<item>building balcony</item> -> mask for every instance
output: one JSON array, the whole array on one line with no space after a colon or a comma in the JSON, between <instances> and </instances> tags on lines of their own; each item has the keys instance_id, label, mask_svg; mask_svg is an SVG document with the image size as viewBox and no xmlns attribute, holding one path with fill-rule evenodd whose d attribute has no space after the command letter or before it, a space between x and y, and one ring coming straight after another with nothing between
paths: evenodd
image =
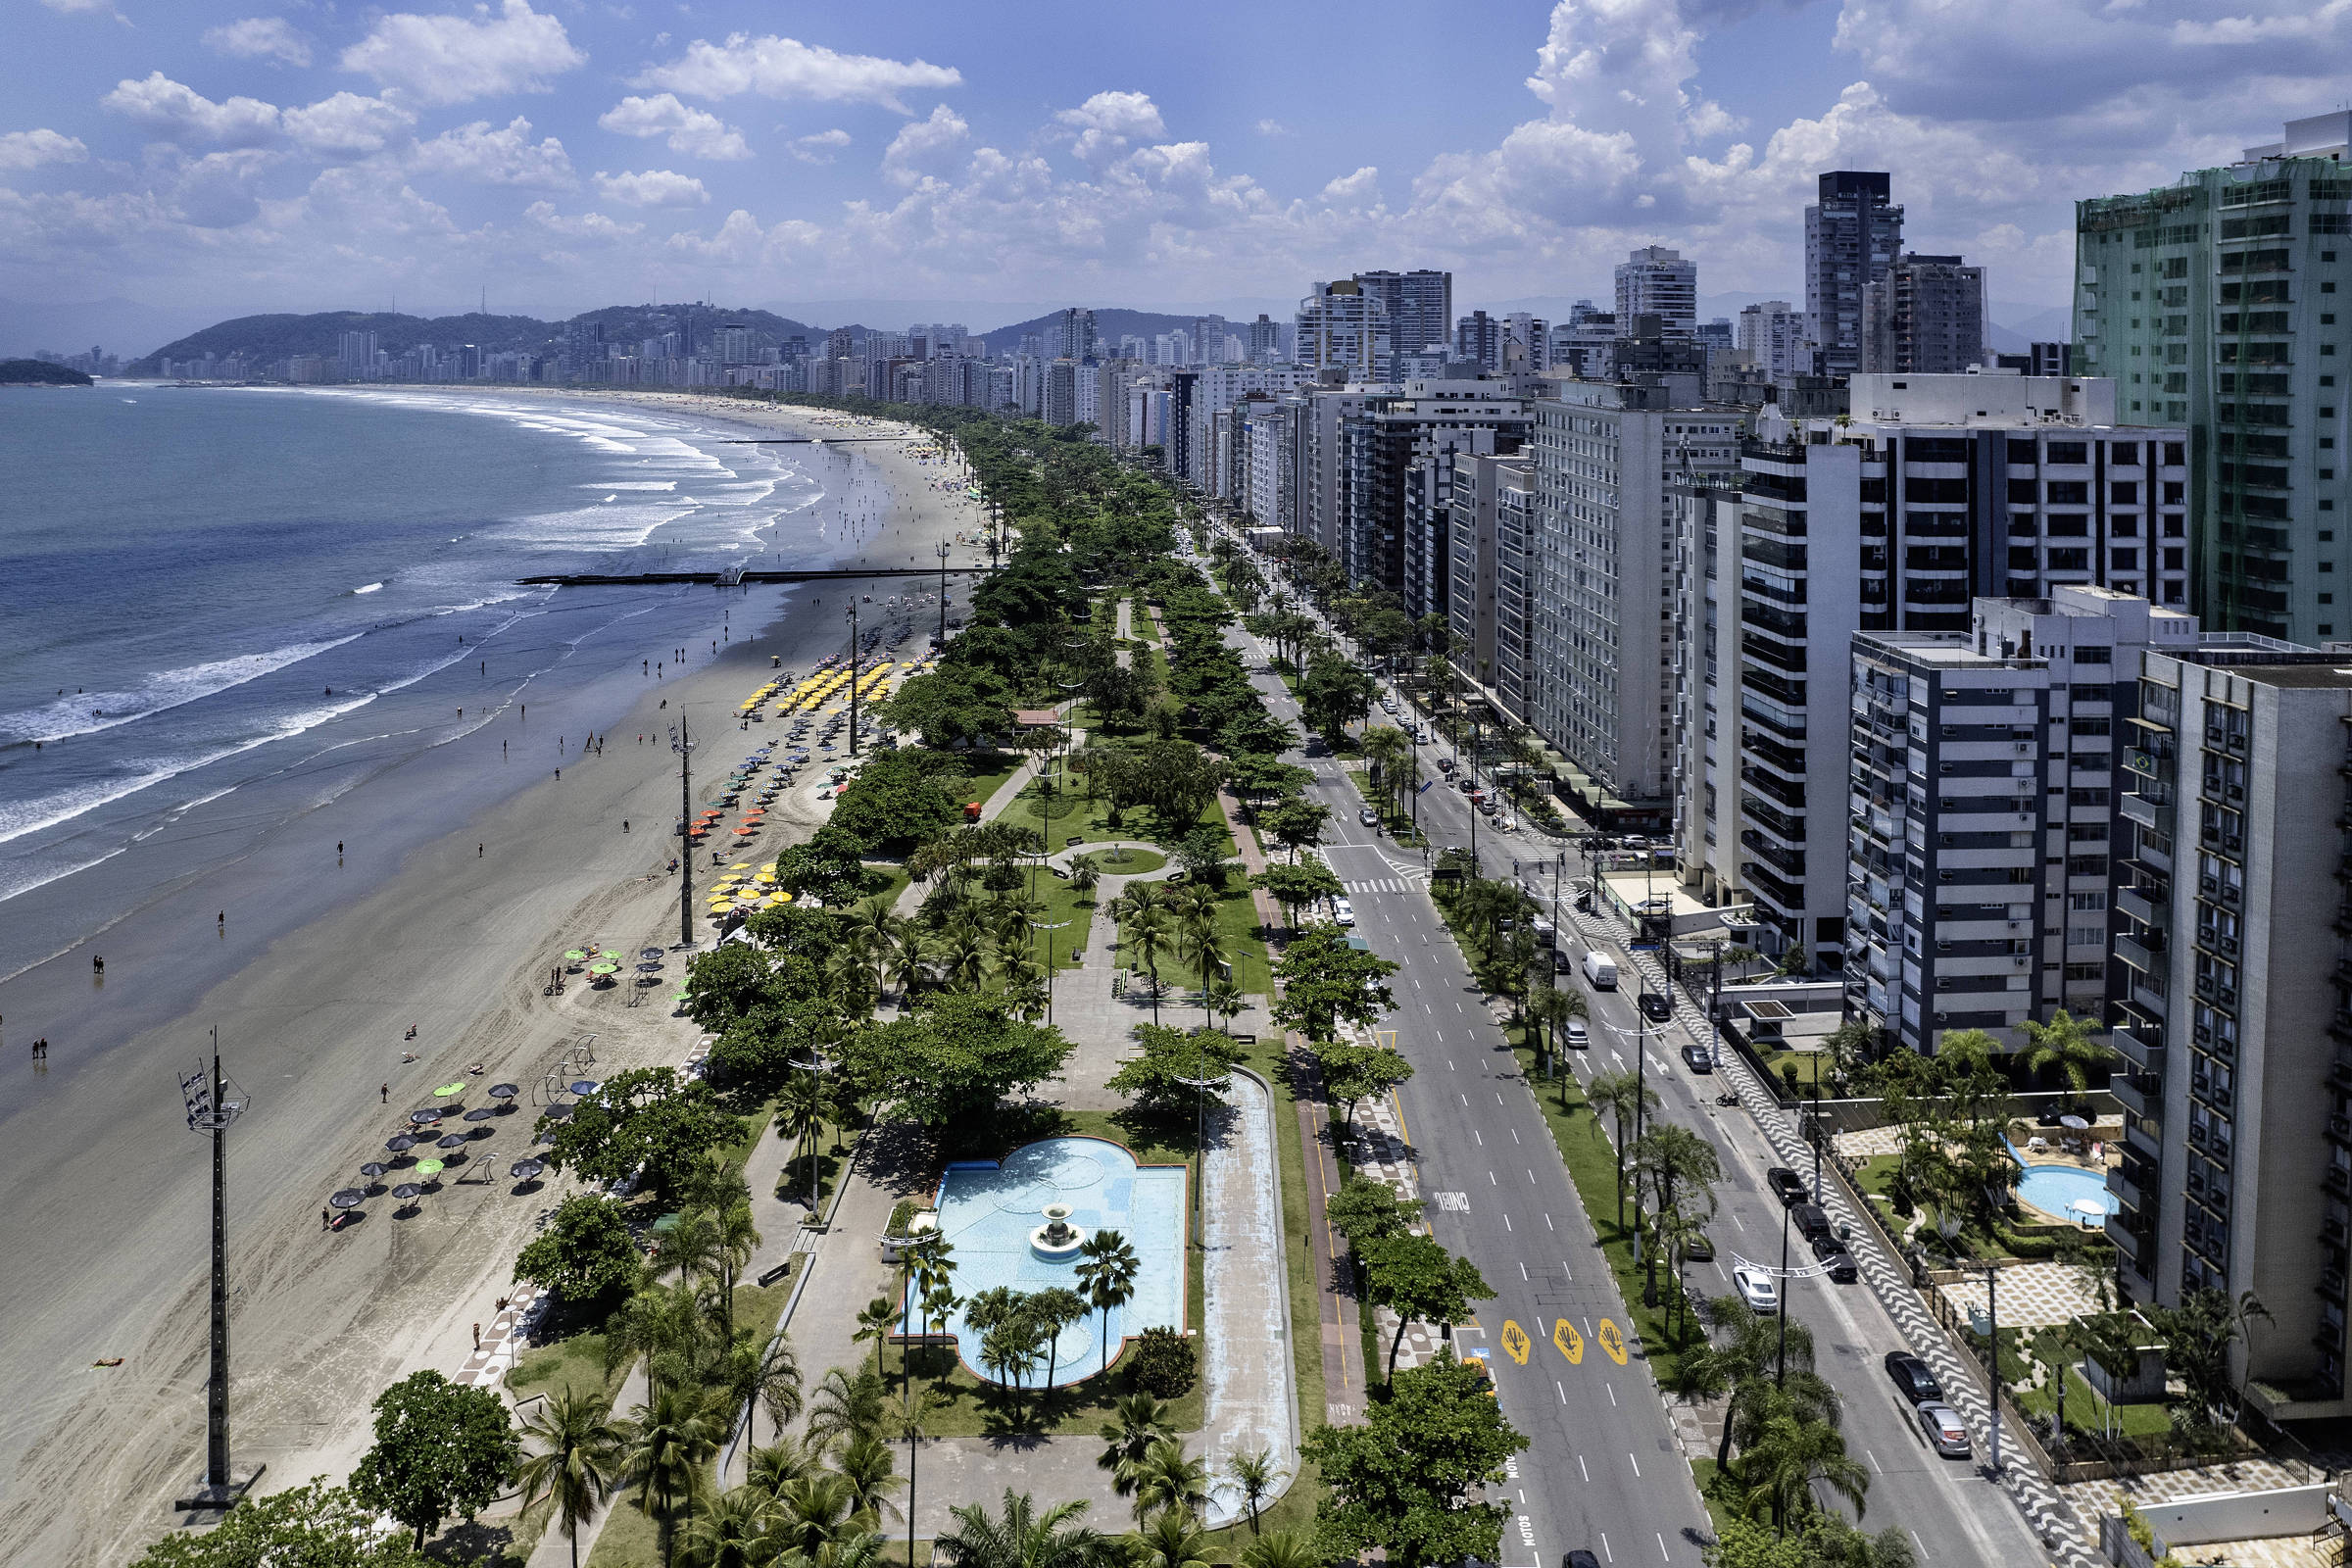
<instances>
[{"instance_id":1,"label":"building balcony","mask_svg":"<svg viewBox=\"0 0 2352 1568\"><path fill-rule=\"evenodd\" d=\"M2128 1112L2133 1115L2162 1114L2162 1078L2154 1074L2118 1074L2110 1078L2110 1090Z\"/></svg>"},{"instance_id":2,"label":"building balcony","mask_svg":"<svg viewBox=\"0 0 2352 1568\"><path fill-rule=\"evenodd\" d=\"M2135 792L2122 797L2119 803L2121 813L2125 818L2142 827L2170 836L2175 832L2177 809L2169 799L2157 800L2144 793Z\"/></svg>"},{"instance_id":3,"label":"building balcony","mask_svg":"<svg viewBox=\"0 0 2352 1568\"><path fill-rule=\"evenodd\" d=\"M2107 1216L2104 1226L2105 1233L2128 1257L2136 1258L2145 1253L2152 1253L2155 1229L2155 1218L2144 1211L2127 1210Z\"/></svg>"},{"instance_id":4,"label":"building balcony","mask_svg":"<svg viewBox=\"0 0 2352 1568\"><path fill-rule=\"evenodd\" d=\"M2150 1130L2150 1125L2145 1119L2126 1117L2125 1122L2125 1141L2128 1148L2135 1149L2152 1163L2161 1160L2161 1141L2158 1134Z\"/></svg>"},{"instance_id":5,"label":"building balcony","mask_svg":"<svg viewBox=\"0 0 2352 1568\"><path fill-rule=\"evenodd\" d=\"M2139 971L2149 974L2162 974L2168 965L2163 932L2149 928L2137 936L2117 935L2113 940L2113 950L2117 956Z\"/></svg>"},{"instance_id":6,"label":"building balcony","mask_svg":"<svg viewBox=\"0 0 2352 1568\"><path fill-rule=\"evenodd\" d=\"M2121 1201L2127 1209L2143 1210L2148 1207L2141 1188L2127 1172L2125 1166L2110 1167L2107 1176L2107 1187Z\"/></svg>"},{"instance_id":7,"label":"building balcony","mask_svg":"<svg viewBox=\"0 0 2352 1568\"><path fill-rule=\"evenodd\" d=\"M2110 1041L2122 1055L2145 1073L2161 1073L2166 1056L2166 1048L2160 1039L2136 1029L2120 1027L2110 1032Z\"/></svg>"},{"instance_id":8,"label":"building balcony","mask_svg":"<svg viewBox=\"0 0 2352 1568\"><path fill-rule=\"evenodd\" d=\"M2162 929L2170 924L2170 906L2156 902L2141 888L2126 885L2116 889L2114 902L2117 908L2142 925Z\"/></svg>"},{"instance_id":9,"label":"building balcony","mask_svg":"<svg viewBox=\"0 0 2352 1568\"><path fill-rule=\"evenodd\" d=\"M2352 1152L2352 1117L2339 1113L2329 1114L2325 1129L2325 1134L2328 1141L2341 1149Z\"/></svg>"},{"instance_id":10,"label":"building balcony","mask_svg":"<svg viewBox=\"0 0 2352 1568\"><path fill-rule=\"evenodd\" d=\"M2169 1018L2169 1001L2161 984L2153 985L2149 982L2161 980L2160 975L2135 973L2129 989L2129 1000L2132 1005L2159 1020Z\"/></svg>"},{"instance_id":11,"label":"building balcony","mask_svg":"<svg viewBox=\"0 0 2352 1568\"><path fill-rule=\"evenodd\" d=\"M2352 1054L2339 1049L2331 1064L2327 1082L2329 1087L2352 1095Z\"/></svg>"}]
</instances>

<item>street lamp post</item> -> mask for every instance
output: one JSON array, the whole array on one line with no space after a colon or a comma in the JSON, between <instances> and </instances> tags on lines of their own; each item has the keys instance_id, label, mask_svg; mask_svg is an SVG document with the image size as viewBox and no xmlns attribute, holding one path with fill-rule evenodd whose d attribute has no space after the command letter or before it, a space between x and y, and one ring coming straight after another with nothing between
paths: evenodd
<instances>
[{"instance_id":1,"label":"street lamp post","mask_svg":"<svg viewBox=\"0 0 2352 1568\"><path fill-rule=\"evenodd\" d=\"M189 1496L174 1504L184 1512L232 1509L259 1477L263 1466L241 1480L231 1474L228 1408L229 1352L225 1247L225 1134L246 1108L247 1101L221 1071L216 1027L209 1071L201 1059L195 1072L180 1076L186 1123L190 1131L210 1134L212 1145L210 1362L207 1389L207 1458L204 1479Z\"/></svg>"},{"instance_id":2,"label":"street lamp post","mask_svg":"<svg viewBox=\"0 0 2352 1568\"><path fill-rule=\"evenodd\" d=\"M679 862L681 868L680 912L680 948L690 947L694 940L692 902L693 871L691 756L694 745L690 738L682 704L678 721L671 733L671 749L680 761L681 810L680 824L681 848Z\"/></svg>"},{"instance_id":3,"label":"street lamp post","mask_svg":"<svg viewBox=\"0 0 2352 1568\"><path fill-rule=\"evenodd\" d=\"M939 605L937 640L944 647L947 631L947 609L948 605L947 568L951 548L947 541L941 540L936 547L940 561Z\"/></svg>"},{"instance_id":4,"label":"street lamp post","mask_svg":"<svg viewBox=\"0 0 2352 1568\"><path fill-rule=\"evenodd\" d=\"M859 653L858 595L853 588L847 616L851 627L849 663L850 667L850 726L849 756L854 759L858 755L858 664Z\"/></svg>"},{"instance_id":5,"label":"street lamp post","mask_svg":"<svg viewBox=\"0 0 2352 1568\"><path fill-rule=\"evenodd\" d=\"M1033 917L1029 922L1032 930L1044 930L1047 934L1048 957L1047 967L1049 994L1047 1024L1051 1028L1054 1018L1055 972L1055 960L1054 945L1054 933L1070 925L1069 921L1050 923L1037 921Z\"/></svg>"}]
</instances>

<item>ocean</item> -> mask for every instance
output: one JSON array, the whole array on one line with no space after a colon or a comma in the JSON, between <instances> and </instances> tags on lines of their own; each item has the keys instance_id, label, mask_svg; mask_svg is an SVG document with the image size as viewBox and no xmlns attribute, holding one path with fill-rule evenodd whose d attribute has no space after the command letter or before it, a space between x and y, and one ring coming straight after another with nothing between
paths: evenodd
<instances>
[{"instance_id":1,"label":"ocean","mask_svg":"<svg viewBox=\"0 0 2352 1568\"><path fill-rule=\"evenodd\" d=\"M577 700L608 682L607 716L641 691L639 661L684 645L695 663L782 606L783 589L728 598L710 589L520 587L515 578L541 573L825 564L872 482L863 463L835 449L726 444L751 432L683 414L556 397L457 393L184 388L133 384L77 392L0 390L0 982L64 950L143 900L236 858L297 812L317 811L375 776L527 706L597 719Z\"/></svg>"}]
</instances>

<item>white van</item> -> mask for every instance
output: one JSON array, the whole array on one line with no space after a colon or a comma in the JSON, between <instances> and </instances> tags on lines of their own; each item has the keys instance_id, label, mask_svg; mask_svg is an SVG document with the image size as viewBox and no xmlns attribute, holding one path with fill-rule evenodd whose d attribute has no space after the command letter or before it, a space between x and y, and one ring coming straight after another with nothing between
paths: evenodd
<instances>
[{"instance_id":1,"label":"white van","mask_svg":"<svg viewBox=\"0 0 2352 1568\"><path fill-rule=\"evenodd\" d=\"M1582 963L1583 972L1587 982L1595 990L1615 990L1618 985L1618 968L1613 958L1596 950L1587 953Z\"/></svg>"}]
</instances>

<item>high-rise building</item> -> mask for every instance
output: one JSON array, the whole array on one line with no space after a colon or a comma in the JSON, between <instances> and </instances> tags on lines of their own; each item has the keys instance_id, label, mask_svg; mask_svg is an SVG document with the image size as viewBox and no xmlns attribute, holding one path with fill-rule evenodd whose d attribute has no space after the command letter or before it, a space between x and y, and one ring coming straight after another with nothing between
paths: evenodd
<instances>
[{"instance_id":1,"label":"high-rise building","mask_svg":"<svg viewBox=\"0 0 2352 1568\"><path fill-rule=\"evenodd\" d=\"M337 367L342 378L348 380L375 379L377 372L377 334L370 330L344 331L340 336Z\"/></svg>"},{"instance_id":2,"label":"high-rise building","mask_svg":"<svg viewBox=\"0 0 2352 1568\"><path fill-rule=\"evenodd\" d=\"M1206 365L1223 363L1228 324L1222 316L1197 317L1191 329L1192 362Z\"/></svg>"},{"instance_id":3,"label":"high-rise building","mask_svg":"<svg viewBox=\"0 0 2352 1568\"><path fill-rule=\"evenodd\" d=\"M1311 368L1342 368L1358 379L1379 380L1387 377L1393 350L1389 315L1379 296L1364 289L1355 278L1314 283L1313 291L1299 302L1296 322L1295 361Z\"/></svg>"},{"instance_id":4,"label":"high-rise building","mask_svg":"<svg viewBox=\"0 0 2352 1568\"><path fill-rule=\"evenodd\" d=\"M1504 318L1497 362L1494 368L1503 374L1543 374L1548 369L1549 335L1544 318L1525 313L1514 313Z\"/></svg>"},{"instance_id":5,"label":"high-rise building","mask_svg":"<svg viewBox=\"0 0 2352 1568\"><path fill-rule=\"evenodd\" d=\"M1852 641L1851 797L1845 967L1847 1013L1909 1051L1933 1054L1948 1030L1985 1030L2010 1051L2028 1044L2021 1026L2063 1007L2076 1015L2103 1019L2122 977L2110 971L2109 908L2120 818L2117 748L2132 744L2141 653L2178 653L2196 644L2195 618L2106 588L2062 584L2045 599L1977 599L1968 632L1861 631Z\"/></svg>"},{"instance_id":6,"label":"high-rise building","mask_svg":"<svg viewBox=\"0 0 2352 1568\"><path fill-rule=\"evenodd\" d=\"M1696 267L1676 251L1655 245L1632 250L1627 262L1615 268L1615 316L1620 323L1630 322L1638 314L1660 317L1668 333L1689 335L1696 325Z\"/></svg>"},{"instance_id":7,"label":"high-rise building","mask_svg":"<svg viewBox=\"0 0 2352 1568\"><path fill-rule=\"evenodd\" d=\"M1500 368L1503 323L1483 310L1477 310L1456 321L1453 339L1453 354L1457 361L1474 363L1491 372Z\"/></svg>"},{"instance_id":8,"label":"high-rise building","mask_svg":"<svg viewBox=\"0 0 2352 1568\"><path fill-rule=\"evenodd\" d=\"M1692 473L1728 473L1738 463L1739 415L1700 409L1695 375L1632 382L1565 382L1534 408L1533 690L1525 695L1536 731L1597 784L1604 797L1585 803L1617 826L1665 825L1671 808L1674 674L1679 655L1674 532L1666 501L1671 485Z\"/></svg>"},{"instance_id":9,"label":"high-rise building","mask_svg":"<svg viewBox=\"0 0 2352 1568\"><path fill-rule=\"evenodd\" d=\"M1093 357L1098 352L1095 314L1090 308L1067 308L1058 312L1051 320L1045 352L1049 358L1078 361Z\"/></svg>"},{"instance_id":10,"label":"high-rise building","mask_svg":"<svg viewBox=\"0 0 2352 1568\"><path fill-rule=\"evenodd\" d=\"M1982 268L1966 265L1961 257L1905 254L1865 290L1861 370L1896 373L1959 373L1987 363L1984 351L1984 306Z\"/></svg>"},{"instance_id":11,"label":"high-rise building","mask_svg":"<svg viewBox=\"0 0 2352 1568\"><path fill-rule=\"evenodd\" d=\"M1248 352L1250 363L1258 365L1278 364L1282 358L1280 334L1280 325L1262 313L1250 324Z\"/></svg>"},{"instance_id":12,"label":"high-rise building","mask_svg":"<svg viewBox=\"0 0 2352 1568\"><path fill-rule=\"evenodd\" d=\"M1497 697L1514 717L1526 720L1525 693L1531 646L1528 552L1531 546L1535 478L1532 453L1449 455L1442 460L1450 469L1445 489L1448 514L1446 543L1449 558L1443 610L1458 642L1455 665Z\"/></svg>"},{"instance_id":13,"label":"high-rise building","mask_svg":"<svg viewBox=\"0 0 2352 1568\"><path fill-rule=\"evenodd\" d=\"M1865 292L1871 283L1884 277L1900 253L1903 209L1890 201L1890 178L1886 172L1843 171L1822 173L1818 180L1818 202L1805 210L1805 306L1823 355L1824 374L1846 374L1860 368Z\"/></svg>"},{"instance_id":14,"label":"high-rise building","mask_svg":"<svg viewBox=\"0 0 2352 1568\"><path fill-rule=\"evenodd\" d=\"M1040 382L1040 415L1046 423L1059 427L1078 423L1078 367L1075 361L1063 357L1045 363Z\"/></svg>"},{"instance_id":15,"label":"high-rise building","mask_svg":"<svg viewBox=\"0 0 2352 1568\"><path fill-rule=\"evenodd\" d=\"M851 357L854 350L854 336L846 327L829 330L826 336L823 354L827 360L839 360Z\"/></svg>"},{"instance_id":16,"label":"high-rise building","mask_svg":"<svg viewBox=\"0 0 2352 1568\"><path fill-rule=\"evenodd\" d=\"M1806 315L1783 300L1767 300L1743 307L1738 319L1737 345L1756 368L1775 381L1813 371L1812 342Z\"/></svg>"},{"instance_id":17,"label":"high-rise building","mask_svg":"<svg viewBox=\"0 0 2352 1568\"><path fill-rule=\"evenodd\" d=\"M2352 373L2336 319L2352 281L2352 115L2341 111L2288 123L2282 142L2249 149L2239 165L2192 172L2159 190L2078 203L2076 334L2079 372L2115 378L2126 417L2187 426L2200 457L2186 505L2199 564L2197 612L2209 627L2315 642L2352 633L2351 590L2337 585L2352 575Z\"/></svg>"},{"instance_id":18,"label":"high-rise building","mask_svg":"<svg viewBox=\"0 0 2352 1568\"><path fill-rule=\"evenodd\" d=\"M2185 528L2161 498L2187 473L2184 431L2115 424L2113 382L2072 378L2044 380L1997 372L1955 376L1854 376L1851 417L1791 420L1768 408L1741 452L1738 489L1698 495L1684 515L1694 682L1682 739L1690 805L1682 825L1685 875L1713 899L1754 903L1766 949L1841 968L1845 944L1851 640L1856 631L1965 632L1977 597L2047 598L2061 584L2091 584L2183 608L2186 600Z\"/></svg>"},{"instance_id":19,"label":"high-rise building","mask_svg":"<svg viewBox=\"0 0 2352 1568\"><path fill-rule=\"evenodd\" d=\"M1364 292L1380 300L1387 318L1391 356L1419 353L1447 341L1452 320L1450 272L1418 269L1407 272L1380 271L1357 273L1354 280ZM1376 371L1383 379L1398 379L1396 365L1385 360Z\"/></svg>"},{"instance_id":20,"label":"high-rise building","mask_svg":"<svg viewBox=\"0 0 2352 1568\"><path fill-rule=\"evenodd\" d=\"M2231 1348L2231 1371L2254 1408L2276 1421L2352 1415L2345 1389L2347 1280L2352 1274L2352 968L2347 956L2352 880L2341 825L2352 808L2345 780L2352 775L2352 679L2340 652L2312 650L2250 634L2207 634L2193 651L2142 656L2121 814L2128 825L2114 953L2129 971L2111 1040L2131 1066L2111 1084L2127 1114L2121 1165L2107 1179L2122 1207L2105 1224L2121 1252L2120 1281L2132 1300L2174 1304L2190 1288L2260 1299L2269 1321Z\"/></svg>"}]
</instances>

